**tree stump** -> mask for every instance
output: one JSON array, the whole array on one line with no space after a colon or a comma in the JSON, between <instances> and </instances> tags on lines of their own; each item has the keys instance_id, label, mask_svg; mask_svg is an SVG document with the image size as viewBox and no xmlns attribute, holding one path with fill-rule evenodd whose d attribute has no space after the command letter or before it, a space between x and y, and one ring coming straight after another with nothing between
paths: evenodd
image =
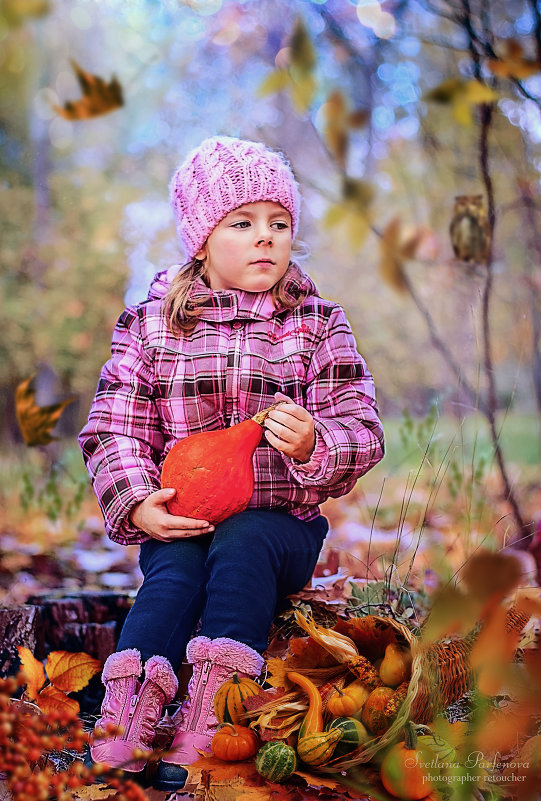
<instances>
[{"instance_id":1,"label":"tree stump","mask_svg":"<svg viewBox=\"0 0 541 801\"><path fill-rule=\"evenodd\" d=\"M40 611L38 607L31 605L0 607L0 676L12 675L17 672L19 664L17 646L23 646L35 651L40 623Z\"/></svg>"},{"instance_id":2,"label":"tree stump","mask_svg":"<svg viewBox=\"0 0 541 801\"><path fill-rule=\"evenodd\" d=\"M31 597L27 602L39 608L40 624L36 644L35 657L43 660L51 650L63 650L74 652L83 651L104 663L107 657L115 650L122 626L133 601L130 596L111 592L76 592Z\"/></svg>"}]
</instances>

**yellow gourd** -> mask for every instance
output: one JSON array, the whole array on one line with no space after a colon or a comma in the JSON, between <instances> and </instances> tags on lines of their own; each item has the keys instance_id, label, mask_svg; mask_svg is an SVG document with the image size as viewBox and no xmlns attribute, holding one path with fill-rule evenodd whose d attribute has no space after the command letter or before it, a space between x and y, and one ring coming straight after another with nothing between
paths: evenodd
<instances>
[{"instance_id":1,"label":"yellow gourd","mask_svg":"<svg viewBox=\"0 0 541 801\"><path fill-rule=\"evenodd\" d=\"M391 687L397 687L410 678L411 674L412 655L409 649L405 649L394 643L391 643L386 646L384 658L379 668L379 675L384 685Z\"/></svg>"},{"instance_id":2,"label":"yellow gourd","mask_svg":"<svg viewBox=\"0 0 541 801\"><path fill-rule=\"evenodd\" d=\"M330 760L337 744L342 736L342 732L336 728L330 731L323 731L322 699L317 687L305 676L296 672L287 672L288 679L302 688L308 696L309 704L308 710L301 724L298 735L297 752L300 758L306 763L313 766L320 766Z\"/></svg>"}]
</instances>

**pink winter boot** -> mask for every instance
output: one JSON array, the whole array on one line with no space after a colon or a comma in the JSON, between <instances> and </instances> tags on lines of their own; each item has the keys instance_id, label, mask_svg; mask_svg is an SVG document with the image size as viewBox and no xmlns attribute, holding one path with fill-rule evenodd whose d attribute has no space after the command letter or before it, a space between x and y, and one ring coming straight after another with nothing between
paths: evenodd
<instances>
[{"instance_id":1,"label":"pink winter boot","mask_svg":"<svg viewBox=\"0 0 541 801\"><path fill-rule=\"evenodd\" d=\"M201 636L193 639L188 645L186 653L187 661L193 665L193 673L188 686L188 695L180 710L180 722L170 749L159 765L154 787L161 790L174 790L184 786L187 772L182 766L191 764L198 759L199 755L195 748L210 752L210 742L219 725L214 712L214 697L217 689L236 672L239 676L254 678L260 674L264 664L264 659L259 653L247 645L229 638L217 638L212 640L206 637Z\"/></svg>"},{"instance_id":2,"label":"pink winter boot","mask_svg":"<svg viewBox=\"0 0 541 801\"><path fill-rule=\"evenodd\" d=\"M127 649L110 655L105 663L102 676L106 691L101 710L101 716L96 723L96 730L106 731L107 727L113 725L122 728L117 734L94 737L90 750L92 760L131 772L139 772L146 766L146 757L134 757L134 750L150 751L155 734L155 729L164 705L172 700L178 689L178 680L168 660L161 656L153 656L145 664L145 680L140 684L141 658L137 649Z\"/></svg>"}]
</instances>

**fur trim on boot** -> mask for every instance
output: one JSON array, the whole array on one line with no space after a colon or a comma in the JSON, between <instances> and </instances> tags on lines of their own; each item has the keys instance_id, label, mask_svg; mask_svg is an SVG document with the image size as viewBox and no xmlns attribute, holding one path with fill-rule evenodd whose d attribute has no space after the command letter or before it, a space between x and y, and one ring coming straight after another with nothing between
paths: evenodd
<instances>
[{"instance_id":1,"label":"fur trim on boot","mask_svg":"<svg viewBox=\"0 0 541 801\"><path fill-rule=\"evenodd\" d=\"M122 651L113 653L106 659L102 673L102 682L105 684L112 679L127 677L132 676L138 678L142 671L141 657L139 651L135 649L126 649Z\"/></svg>"}]
</instances>

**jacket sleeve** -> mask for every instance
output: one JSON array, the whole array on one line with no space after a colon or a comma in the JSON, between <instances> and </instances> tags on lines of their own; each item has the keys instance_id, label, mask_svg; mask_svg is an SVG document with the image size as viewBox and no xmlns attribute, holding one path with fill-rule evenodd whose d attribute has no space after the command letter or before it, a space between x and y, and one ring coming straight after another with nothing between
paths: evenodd
<instances>
[{"instance_id":1,"label":"jacket sleeve","mask_svg":"<svg viewBox=\"0 0 541 801\"><path fill-rule=\"evenodd\" d=\"M354 337L343 309L337 305L331 313L324 334L313 355L307 374L306 408L314 418L316 440L315 447L309 462L303 464L294 459L283 457L292 475L301 486L326 488L330 496L337 497L350 491L358 479L379 462L384 454L384 436L375 398L374 382L364 360L357 351Z\"/></svg>"},{"instance_id":2,"label":"jacket sleeve","mask_svg":"<svg viewBox=\"0 0 541 801\"><path fill-rule=\"evenodd\" d=\"M96 394L90 410L88 421L79 436L79 442L92 484L105 520L106 531L112 540L125 545L145 541L149 537L130 523L128 517L133 506L154 491L160 488L159 461L163 448L164 440L154 400L152 375L142 344L139 316L136 308L128 308L121 314L113 334L111 357L102 369Z\"/></svg>"}]
</instances>

